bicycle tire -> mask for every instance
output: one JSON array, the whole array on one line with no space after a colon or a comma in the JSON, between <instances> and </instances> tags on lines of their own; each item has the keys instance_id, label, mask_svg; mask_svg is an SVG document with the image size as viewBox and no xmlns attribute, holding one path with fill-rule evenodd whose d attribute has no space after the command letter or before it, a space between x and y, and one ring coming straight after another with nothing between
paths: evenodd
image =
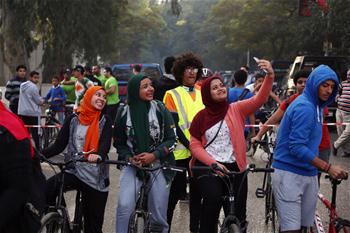
<instances>
[{"instance_id":1,"label":"bicycle tire","mask_svg":"<svg viewBox=\"0 0 350 233\"><path fill-rule=\"evenodd\" d=\"M220 233L240 233L242 232L240 228L237 224L233 223L229 224L228 226L224 227L223 226L220 230Z\"/></svg>"},{"instance_id":2,"label":"bicycle tire","mask_svg":"<svg viewBox=\"0 0 350 233\"><path fill-rule=\"evenodd\" d=\"M271 200L271 190L272 192L270 184L267 183L265 193L266 194L265 199L265 225L268 225L270 218L270 210L271 206L270 208L271 201L270 198Z\"/></svg>"},{"instance_id":3,"label":"bicycle tire","mask_svg":"<svg viewBox=\"0 0 350 233\"><path fill-rule=\"evenodd\" d=\"M132 214L129 221L128 229L128 233L147 233L149 232L148 229L145 217L143 214L137 213L136 212Z\"/></svg>"},{"instance_id":4,"label":"bicycle tire","mask_svg":"<svg viewBox=\"0 0 350 233\"><path fill-rule=\"evenodd\" d=\"M56 128L47 128L47 133L48 131L46 148L47 147L53 144L57 137L58 133L58 129Z\"/></svg>"},{"instance_id":5,"label":"bicycle tire","mask_svg":"<svg viewBox=\"0 0 350 233\"><path fill-rule=\"evenodd\" d=\"M229 225L228 228L228 233L241 233L241 231L240 227L236 224L232 223L234 224Z\"/></svg>"},{"instance_id":6,"label":"bicycle tire","mask_svg":"<svg viewBox=\"0 0 350 233\"><path fill-rule=\"evenodd\" d=\"M38 232L39 233L63 233L68 232L65 228L64 219L59 213L55 212L51 212L45 215L44 215L41 221L41 226Z\"/></svg>"},{"instance_id":7,"label":"bicycle tire","mask_svg":"<svg viewBox=\"0 0 350 233\"><path fill-rule=\"evenodd\" d=\"M75 199L75 207L73 223L73 233L83 233L84 231L84 219L82 209L82 195L81 191L77 191Z\"/></svg>"},{"instance_id":8,"label":"bicycle tire","mask_svg":"<svg viewBox=\"0 0 350 233\"><path fill-rule=\"evenodd\" d=\"M272 204L271 211L271 216L272 228L272 232L274 233L278 233L279 231L278 221L277 210L275 203L275 201L273 193L271 193L271 201L272 199L271 206Z\"/></svg>"}]
</instances>

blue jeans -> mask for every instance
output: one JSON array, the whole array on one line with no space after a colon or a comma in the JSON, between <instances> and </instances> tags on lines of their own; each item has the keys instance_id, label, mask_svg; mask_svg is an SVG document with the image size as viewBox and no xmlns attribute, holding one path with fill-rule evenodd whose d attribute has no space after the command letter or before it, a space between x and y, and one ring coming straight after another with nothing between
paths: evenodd
<instances>
[{"instance_id":1,"label":"blue jeans","mask_svg":"<svg viewBox=\"0 0 350 233\"><path fill-rule=\"evenodd\" d=\"M136 169L132 167L128 166L122 169L120 179L120 187L116 217L116 233L124 233L128 232L128 227L129 219L132 213L135 209L136 203L138 196L139 191L142 183L136 176ZM150 217L150 224L156 224L162 227L162 233L168 233L167 214L167 210L170 187L170 184L166 184L166 181L162 171L158 170L159 171L152 172L149 182L152 182L152 185L148 195L148 209L151 214Z\"/></svg>"}]
</instances>

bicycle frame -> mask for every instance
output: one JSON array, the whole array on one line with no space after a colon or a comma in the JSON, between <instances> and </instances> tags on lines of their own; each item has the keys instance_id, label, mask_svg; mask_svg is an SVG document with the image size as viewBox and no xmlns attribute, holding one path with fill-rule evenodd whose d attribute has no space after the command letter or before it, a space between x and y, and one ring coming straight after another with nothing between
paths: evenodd
<instances>
[{"instance_id":1,"label":"bicycle frame","mask_svg":"<svg viewBox=\"0 0 350 233\"><path fill-rule=\"evenodd\" d=\"M335 224L340 217L336 211L336 203L337 187L341 182L340 180L336 180L329 178L331 179L332 187L332 199L330 202L323 194L319 193L318 198L323 204L327 209L329 212L329 224L328 233L335 233L339 232L343 228L344 233L350 233L348 230L340 226L338 231ZM316 210L314 221L316 229L316 233L324 233L326 232L324 228L320 214Z\"/></svg>"}]
</instances>

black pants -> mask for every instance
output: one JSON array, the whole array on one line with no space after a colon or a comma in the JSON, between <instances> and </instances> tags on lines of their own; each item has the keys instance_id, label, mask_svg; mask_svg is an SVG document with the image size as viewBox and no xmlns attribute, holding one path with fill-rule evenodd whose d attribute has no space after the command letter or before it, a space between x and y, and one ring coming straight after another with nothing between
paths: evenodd
<instances>
[{"instance_id":1,"label":"black pants","mask_svg":"<svg viewBox=\"0 0 350 233\"><path fill-rule=\"evenodd\" d=\"M218 220L221 208L224 207L225 216L229 211L228 202L224 202L222 196L228 194L227 188L224 182L220 177L212 176L213 175L206 176L202 176L206 171L196 171L194 175L198 178L197 183L203 199L201 212L200 219L200 233L216 233L217 231ZM240 193L237 193L243 179L243 174L235 176L234 180L235 210L235 215L240 221L242 223L246 221L246 205L247 197L248 185L247 179L244 180L241 188ZM239 171L238 167L236 163L229 164L223 164L231 171ZM203 164L199 162L195 162L197 166L203 166Z\"/></svg>"},{"instance_id":2,"label":"black pants","mask_svg":"<svg viewBox=\"0 0 350 233\"><path fill-rule=\"evenodd\" d=\"M82 205L84 220L84 233L102 233L102 229L103 225L105 208L108 196L108 192L101 192L92 188L80 180L74 175L65 172L64 191L75 190L80 190L82 194ZM55 205L56 199L59 194L59 187L56 180L61 178L61 173L60 173L48 179L46 187L47 204L51 206Z\"/></svg>"},{"instance_id":3,"label":"black pants","mask_svg":"<svg viewBox=\"0 0 350 233\"><path fill-rule=\"evenodd\" d=\"M30 127L32 128L28 128L30 133L31 133L33 139L35 144L36 149L40 149L38 130L40 128L34 127ZM37 125L39 124L38 119L38 117L28 116L22 116L22 115L20 116L23 121L25 125Z\"/></svg>"},{"instance_id":4,"label":"black pants","mask_svg":"<svg viewBox=\"0 0 350 233\"><path fill-rule=\"evenodd\" d=\"M186 173L182 172L177 172L176 176L175 176L171 186L167 214L167 219L169 226L169 231L170 231L173 214L176 205L182 196L186 189L187 183ZM198 189L197 184L195 179L190 179L189 187L190 187L189 199L190 221L190 232L197 232L199 229L199 225L201 206L201 197ZM185 167L189 172L189 162L191 158L181 160L176 160L176 166Z\"/></svg>"}]
</instances>

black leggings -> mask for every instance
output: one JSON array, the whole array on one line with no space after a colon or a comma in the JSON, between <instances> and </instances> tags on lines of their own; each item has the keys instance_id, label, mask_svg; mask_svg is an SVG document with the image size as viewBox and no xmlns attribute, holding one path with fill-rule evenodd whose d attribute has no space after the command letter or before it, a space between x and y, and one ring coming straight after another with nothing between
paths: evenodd
<instances>
[{"instance_id":1,"label":"black leggings","mask_svg":"<svg viewBox=\"0 0 350 233\"><path fill-rule=\"evenodd\" d=\"M65 182L64 191L75 190L80 190L82 194L82 204L84 220L84 233L102 233L102 229L103 225L105 208L108 196L108 192L101 192L92 188L80 180L74 175L65 172ZM59 194L59 187L57 184L57 179L60 179L62 173L60 173L47 180L46 188L47 202L48 205L53 206L55 205L56 199Z\"/></svg>"},{"instance_id":2,"label":"black leggings","mask_svg":"<svg viewBox=\"0 0 350 233\"><path fill-rule=\"evenodd\" d=\"M228 194L227 188L223 180L219 177L208 175L210 176L202 176L200 179L199 176L203 175L207 171L195 171L194 174L197 179L197 183L203 199L201 212L200 219L200 233L213 233L217 231L218 220L221 208L222 206L224 209L225 215L229 213L228 202L224 202L222 196ZM240 193L238 195L237 193L243 179L243 174L234 177L235 213L236 217L240 220L241 223L245 222L246 218L246 205L247 197L248 185L247 179L243 182ZM222 163L228 169L231 171L239 171L238 167L236 163L232 163L228 164ZM197 160L195 166L205 166Z\"/></svg>"}]
</instances>

